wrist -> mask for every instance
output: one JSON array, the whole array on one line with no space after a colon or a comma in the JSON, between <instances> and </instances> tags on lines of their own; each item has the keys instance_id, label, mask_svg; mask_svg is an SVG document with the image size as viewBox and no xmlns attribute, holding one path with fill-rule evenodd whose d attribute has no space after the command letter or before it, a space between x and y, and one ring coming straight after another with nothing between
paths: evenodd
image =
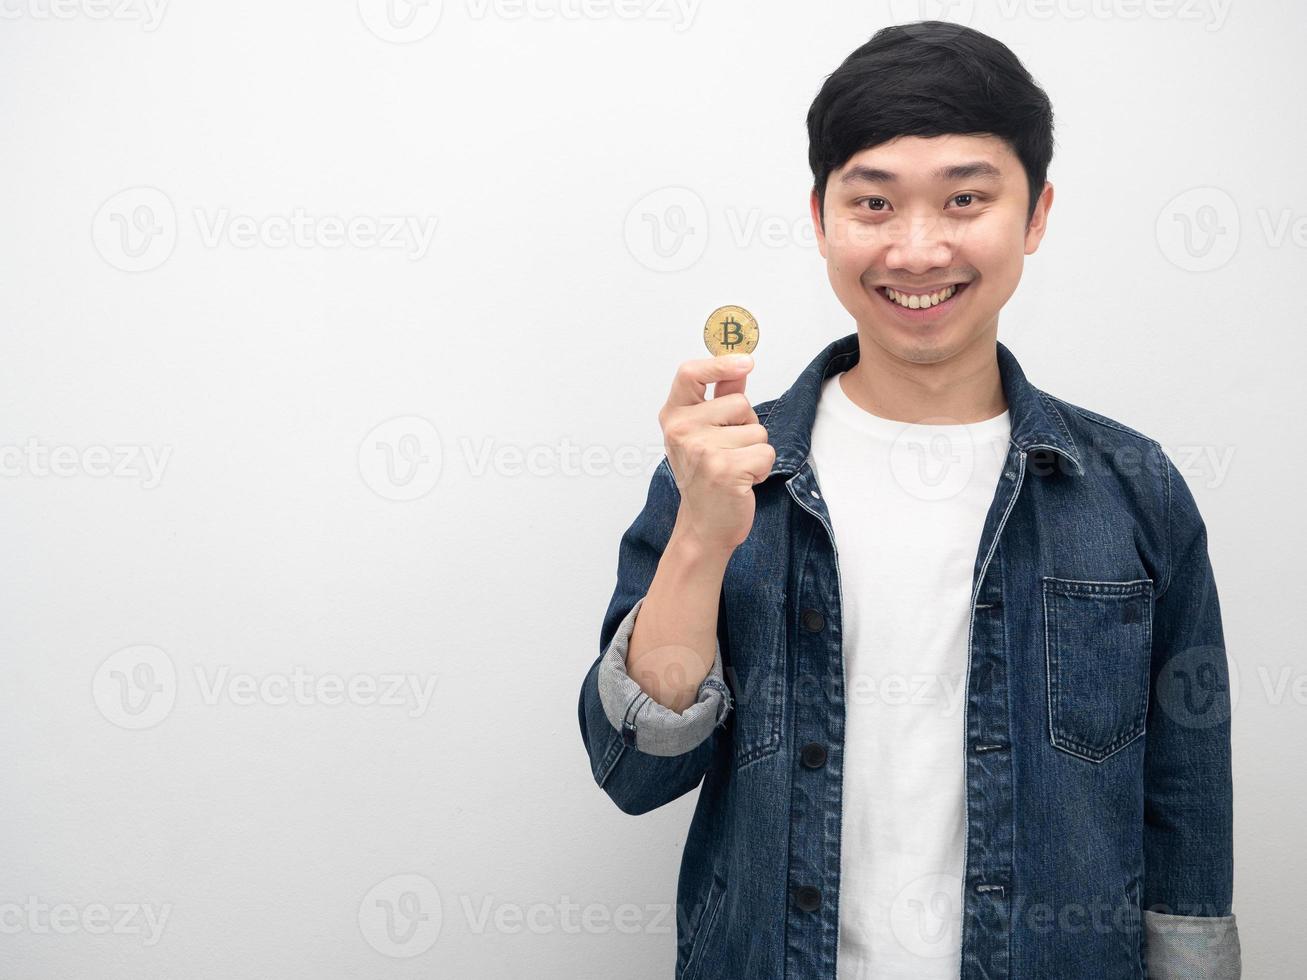
<instances>
[{"instance_id":1,"label":"wrist","mask_svg":"<svg viewBox=\"0 0 1307 980\"><path fill-rule=\"evenodd\" d=\"M678 520L673 529L666 550L675 552L677 557L689 564L717 566L724 568L735 550L734 546L706 541L687 524Z\"/></svg>"}]
</instances>

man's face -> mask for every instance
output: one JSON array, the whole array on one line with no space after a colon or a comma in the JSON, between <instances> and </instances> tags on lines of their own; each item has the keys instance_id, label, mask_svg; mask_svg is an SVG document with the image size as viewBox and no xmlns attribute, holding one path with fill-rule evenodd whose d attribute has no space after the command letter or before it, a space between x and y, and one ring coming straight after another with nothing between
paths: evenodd
<instances>
[{"instance_id":1,"label":"man's face","mask_svg":"<svg viewBox=\"0 0 1307 980\"><path fill-rule=\"evenodd\" d=\"M857 153L827 178L822 230L815 189L810 200L818 242L835 294L857 322L860 334L898 357L921 364L944 360L986 335L996 336L998 314L1016 288L1026 255L1035 252L1042 237L1054 190L1047 181L1027 228L1028 184L1021 162L1002 139L992 136L951 135L934 137L902 137ZM910 294L930 293L964 284L936 308L916 299L917 309L904 308L887 296L886 287ZM949 168L971 167L949 174Z\"/></svg>"}]
</instances>

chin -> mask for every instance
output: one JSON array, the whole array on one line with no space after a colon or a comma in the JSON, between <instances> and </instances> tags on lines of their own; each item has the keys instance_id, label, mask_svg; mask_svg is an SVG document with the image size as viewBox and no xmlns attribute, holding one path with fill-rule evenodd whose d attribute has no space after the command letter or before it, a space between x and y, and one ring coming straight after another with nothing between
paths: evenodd
<instances>
[{"instance_id":1,"label":"chin","mask_svg":"<svg viewBox=\"0 0 1307 980\"><path fill-rule=\"evenodd\" d=\"M860 331L863 337L868 338L890 354L904 361L919 364L937 363L946 360L963 348L974 334L969 325L940 325L926 329L915 328L896 323L883 323L872 319Z\"/></svg>"}]
</instances>

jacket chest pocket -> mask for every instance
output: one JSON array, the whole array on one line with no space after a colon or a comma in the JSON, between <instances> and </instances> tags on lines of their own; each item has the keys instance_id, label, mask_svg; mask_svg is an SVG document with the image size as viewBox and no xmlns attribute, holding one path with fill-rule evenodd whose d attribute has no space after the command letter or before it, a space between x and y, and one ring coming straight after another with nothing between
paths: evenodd
<instances>
[{"instance_id":1,"label":"jacket chest pocket","mask_svg":"<svg viewBox=\"0 0 1307 980\"><path fill-rule=\"evenodd\" d=\"M740 768L776 753L780 744L785 695L785 679L784 596L753 595L747 598L739 595L734 602L728 589L726 616L728 630L727 655L724 672L733 697L733 741L736 766Z\"/></svg>"},{"instance_id":2,"label":"jacket chest pocket","mask_svg":"<svg viewBox=\"0 0 1307 980\"><path fill-rule=\"evenodd\" d=\"M1110 581L1071 580L1047 576L1042 579L1050 741L1058 749L1094 763L1101 762L1143 734L1149 696L1152 631L1152 580Z\"/></svg>"}]
</instances>

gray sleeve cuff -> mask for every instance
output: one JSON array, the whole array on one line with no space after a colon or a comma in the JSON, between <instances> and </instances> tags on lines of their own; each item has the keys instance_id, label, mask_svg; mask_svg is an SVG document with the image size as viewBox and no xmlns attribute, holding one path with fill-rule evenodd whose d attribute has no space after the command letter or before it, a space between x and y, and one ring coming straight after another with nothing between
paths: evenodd
<instances>
[{"instance_id":1,"label":"gray sleeve cuff","mask_svg":"<svg viewBox=\"0 0 1307 980\"><path fill-rule=\"evenodd\" d=\"M638 612L646 597L641 597L623 619L602 658L597 674L598 689L604 712L615 729L621 733L626 744L653 756L675 756L690 751L706 739L716 726L723 724L732 706L731 696L723 677L721 649L718 642L712 667L698 689L696 702L679 714L653 700L626 671L626 660L630 638Z\"/></svg>"},{"instance_id":2,"label":"gray sleeve cuff","mask_svg":"<svg viewBox=\"0 0 1307 980\"><path fill-rule=\"evenodd\" d=\"M1147 971L1150 980L1239 980L1241 973L1241 951L1235 915L1208 917L1175 915L1143 910L1143 921L1146 931Z\"/></svg>"}]
</instances>

